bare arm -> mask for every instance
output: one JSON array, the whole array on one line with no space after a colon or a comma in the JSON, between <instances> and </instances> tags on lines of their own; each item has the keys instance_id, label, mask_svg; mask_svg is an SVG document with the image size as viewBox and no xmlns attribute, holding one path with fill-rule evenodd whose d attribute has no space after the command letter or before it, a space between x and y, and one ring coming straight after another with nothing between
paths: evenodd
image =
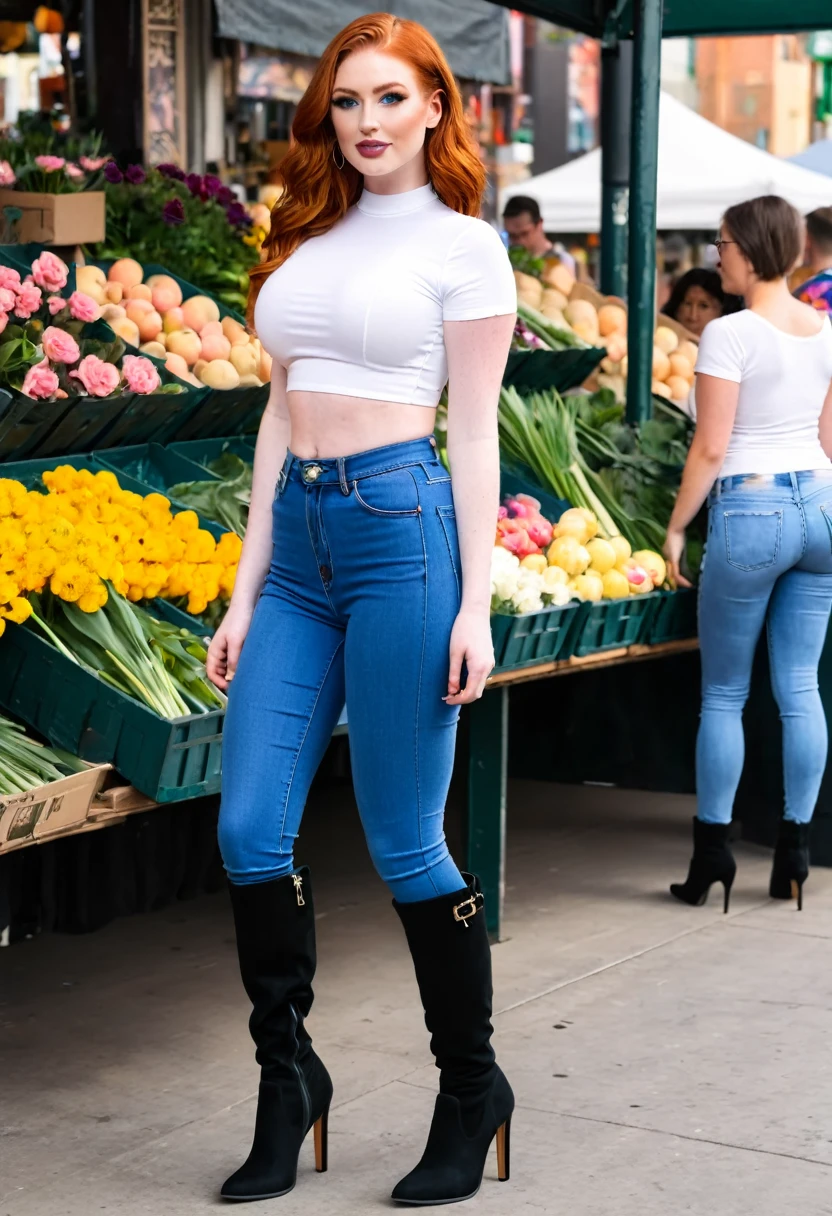
<instances>
[{"instance_id":1,"label":"bare arm","mask_svg":"<svg viewBox=\"0 0 832 1216\"><path fill-rule=\"evenodd\" d=\"M499 458L497 416L499 392L515 321L513 314L467 321L444 322L444 333L449 369L448 453L453 479L453 489L462 563L462 602L451 640L450 668L447 703L466 704L480 697L494 661L490 630L490 567L499 501ZM468 672L465 688L461 689L461 668L464 660Z\"/></svg>"},{"instance_id":2,"label":"bare arm","mask_svg":"<svg viewBox=\"0 0 832 1216\"><path fill-rule=\"evenodd\" d=\"M830 385L821 414L819 422L819 435L821 444L826 455L832 459L832 383Z\"/></svg>"},{"instance_id":3,"label":"bare arm","mask_svg":"<svg viewBox=\"0 0 832 1216\"><path fill-rule=\"evenodd\" d=\"M290 424L286 401L286 370L275 361L272 366L270 396L260 424L256 445L251 500L245 538L229 609L209 648L207 670L210 679L222 689L226 689L235 672L241 649L272 558L272 510L277 479L285 459L290 436Z\"/></svg>"},{"instance_id":4,"label":"bare arm","mask_svg":"<svg viewBox=\"0 0 832 1216\"><path fill-rule=\"evenodd\" d=\"M665 550L674 580L684 586L690 585L679 573L679 563L684 546L684 532L704 504L724 461L734 424L739 393L739 383L700 373L696 380L696 429L685 466L679 492L669 525Z\"/></svg>"}]
</instances>

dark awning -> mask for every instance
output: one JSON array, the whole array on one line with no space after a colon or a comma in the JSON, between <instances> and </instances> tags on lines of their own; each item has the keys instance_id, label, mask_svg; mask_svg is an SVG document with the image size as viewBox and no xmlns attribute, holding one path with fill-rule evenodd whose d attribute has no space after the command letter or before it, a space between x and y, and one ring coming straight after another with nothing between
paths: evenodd
<instances>
[{"instance_id":1,"label":"dark awning","mask_svg":"<svg viewBox=\"0 0 832 1216\"><path fill-rule=\"evenodd\" d=\"M799 32L826 28L829 24L830 0L663 0L663 33L667 36L711 36ZM602 36L606 30L625 38L632 35L632 0L492 0L497 3L597 37Z\"/></svg>"},{"instance_id":2,"label":"dark awning","mask_svg":"<svg viewBox=\"0 0 832 1216\"><path fill-rule=\"evenodd\" d=\"M423 23L439 41L455 74L460 78L502 84L509 82L508 12L485 0L396 0L385 5L364 4L353 0L215 0L219 19L219 31L222 36L304 55L319 56L334 35L356 17L372 12L385 11Z\"/></svg>"}]
</instances>

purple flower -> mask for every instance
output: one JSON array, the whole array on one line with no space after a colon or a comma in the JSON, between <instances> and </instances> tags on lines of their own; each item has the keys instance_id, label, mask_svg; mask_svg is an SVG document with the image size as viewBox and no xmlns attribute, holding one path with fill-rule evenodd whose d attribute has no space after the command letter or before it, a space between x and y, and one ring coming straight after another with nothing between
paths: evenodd
<instances>
[{"instance_id":1,"label":"purple flower","mask_svg":"<svg viewBox=\"0 0 832 1216\"><path fill-rule=\"evenodd\" d=\"M127 167L124 175L126 179L130 184L137 185L145 183L147 174L141 165L135 164Z\"/></svg>"},{"instance_id":2,"label":"purple flower","mask_svg":"<svg viewBox=\"0 0 832 1216\"><path fill-rule=\"evenodd\" d=\"M236 200L236 196L230 188L224 186L217 192L216 199L222 206L227 207Z\"/></svg>"},{"instance_id":3,"label":"purple flower","mask_svg":"<svg viewBox=\"0 0 832 1216\"><path fill-rule=\"evenodd\" d=\"M244 206L236 200L228 208L226 213L229 223L235 226L249 226L251 222L250 218Z\"/></svg>"},{"instance_id":4,"label":"purple flower","mask_svg":"<svg viewBox=\"0 0 832 1216\"><path fill-rule=\"evenodd\" d=\"M124 180L122 172L114 161L109 161L104 169L104 175L107 181L113 184L119 184Z\"/></svg>"},{"instance_id":5,"label":"purple flower","mask_svg":"<svg viewBox=\"0 0 832 1216\"><path fill-rule=\"evenodd\" d=\"M219 177L211 174L206 174L203 179L202 186L203 192L210 196L217 196L224 187Z\"/></svg>"},{"instance_id":6,"label":"purple flower","mask_svg":"<svg viewBox=\"0 0 832 1216\"><path fill-rule=\"evenodd\" d=\"M202 179L200 175L195 173L191 173L186 176L185 181L188 189L192 195L196 197L200 194L202 187Z\"/></svg>"},{"instance_id":7,"label":"purple flower","mask_svg":"<svg viewBox=\"0 0 832 1216\"><path fill-rule=\"evenodd\" d=\"M171 226L179 226L185 222L185 214L182 202L179 198L175 198L168 201L163 208L162 214L165 223Z\"/></svg>"},{"instance_id":8,"label":"purple flower","mask_svg":"<svg viewBox=\"0 0 832 1216\"><path fill-rule=\"evenodd\" d=\"M157 171L165 177L176 180L184 181L186 176L183 170L177 165L170 163L165 163L157 166Z\"/></svg>"}]
</instances>

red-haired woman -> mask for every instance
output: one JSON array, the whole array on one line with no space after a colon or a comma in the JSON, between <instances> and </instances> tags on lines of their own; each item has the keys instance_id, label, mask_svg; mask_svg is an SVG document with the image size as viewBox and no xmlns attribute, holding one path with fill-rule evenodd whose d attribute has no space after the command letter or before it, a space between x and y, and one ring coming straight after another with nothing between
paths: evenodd
<instances>
[{"instance_id":1,"label":"red-haired woman","mask_svg":"<svg viewBox=\"0 0 832 1216\"><path fill-rule=\"evenodd\" d=\"M309 873L295 868L293 848L309 786L346 699L355 792L373 862L392 892L412 956L441 1084L424 1157L392 1193L397 1201L421 1205L459 1201L479 1189L489 1146L497 1138L500 1177L508 1177L508 1129L515 1099L491 1049L491 962L478 881L460 873L448 852L442 825L460 706L480 697L493 660L489 620L490 564L498 490L497 398L514 322L515 291L508 261L496 232L477 218L485 180L450 69L434 39L419 24L378 13L354 21L327 48L296 114L291 148L281 167L285 190L273 213L267 261L252 274L257 334L274 358L272 391L258 437L249 524L231 606L210 648L209 674L230 695L225 731L220 843L230 882L243 982L254 1007L250 1025L262 1071L254 1143L248 1160L222 1187L223 1197L240 1200L273 1197L294 1187L300 1143L314 1125L317 1169L325 1169L326 1125L333 1085L303 1026L314 996L315 928ZM432 440L435 406L447 380L450 398L448 440L454 491Z\"/></svg>"}]
</instances>

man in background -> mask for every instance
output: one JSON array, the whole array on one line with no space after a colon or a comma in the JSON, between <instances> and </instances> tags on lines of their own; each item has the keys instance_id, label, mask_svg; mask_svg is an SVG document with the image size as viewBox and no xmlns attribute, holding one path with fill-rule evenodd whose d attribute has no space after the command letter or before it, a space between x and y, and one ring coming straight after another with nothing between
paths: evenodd
<instances>
[{"instance_id":1,"label":"man in background","mask_svg":"<svg viewBox=\"0 0 832 1216\"><path fill-rule=\"evenodd\" d=\"M806 217L806 262L809 272L809 277L805 279L795 291L795 296L800 300L832 316L832 206L815 210Z\"/></svg>"},{"instance_id":2,"label":"man in background","mask_svg":"<svg viewBox=\"0 0 832 1216\"><path fill-rule=\"evenodd\" d=\"M535 199L525 196L514 196L508 200L503 213L504 227L509 239L510 246L522 246L534 257L561 262L574 276L576 272L575 259L562 244L551 242L544 232L542 218L539 206Z\"/></svg>"}]
</instances>

